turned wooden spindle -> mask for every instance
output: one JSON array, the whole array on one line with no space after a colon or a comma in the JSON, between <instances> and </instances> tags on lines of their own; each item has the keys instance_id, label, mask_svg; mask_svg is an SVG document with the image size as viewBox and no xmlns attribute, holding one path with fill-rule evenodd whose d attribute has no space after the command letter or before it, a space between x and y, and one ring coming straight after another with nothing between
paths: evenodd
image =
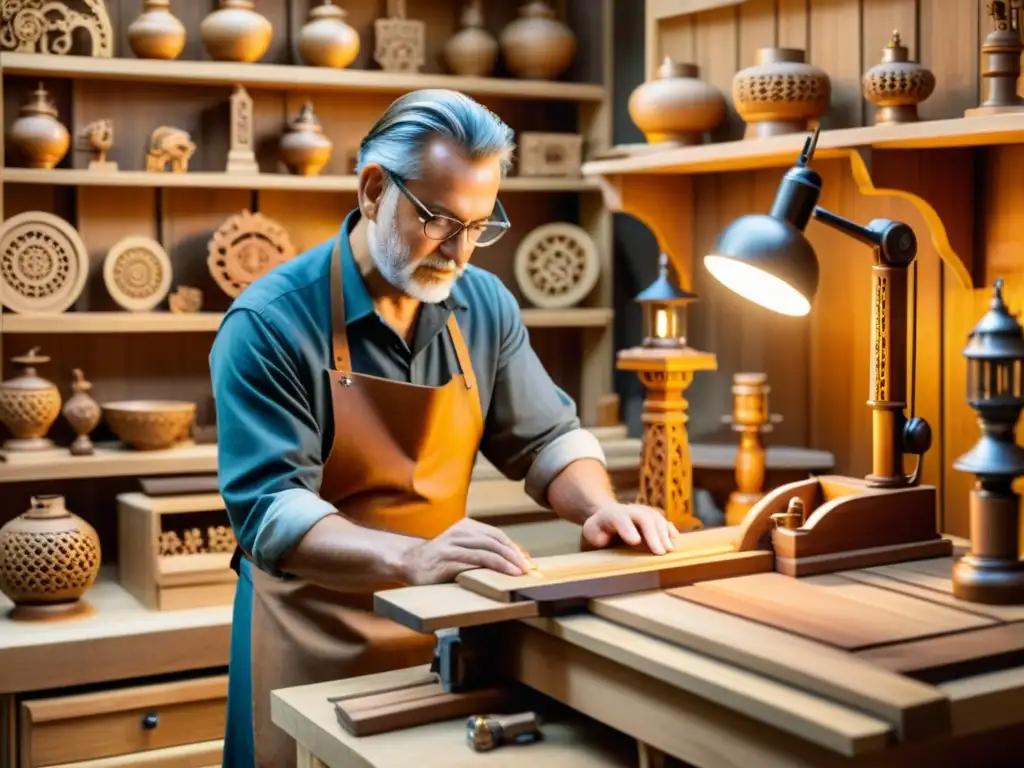
<instances>
[{"instance_id":1,"label":"turned wooden spindle","mask_svg":"<svg viewBox=\"0 0 1024 768\"><path fill-rule=\"evenodd\" d=\"M763 497L766 472L766 457L763 435L772 430L774 424L781 421L781 416L769 414L768 397L771 388L767 383L767 375L763 373L736 373L733 378L732 392L734 396L733 413L723 417L723 422L731 424L733 430L739 432L739 446L737 452L735 475L737 489L730 494L725 511L726 525L737 525L741 523L749 510Z\"/></svg>"}]
</instances>

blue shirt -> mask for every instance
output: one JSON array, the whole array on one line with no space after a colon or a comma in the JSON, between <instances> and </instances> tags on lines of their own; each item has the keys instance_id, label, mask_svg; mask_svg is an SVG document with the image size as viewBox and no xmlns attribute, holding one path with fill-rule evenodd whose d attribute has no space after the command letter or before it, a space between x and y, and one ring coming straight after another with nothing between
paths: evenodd
<instances>
[{"instance_id":1,"label":"blue shirt","mask_svg":"<svg viewBox=\"0 0 1024 768\"><path fill-rule=\"evenodd\" d=\"M209 357L218 430L218 473L222 496L239 544L263 570L280 576L276 563L324 516L341 511L318 496L323 466L335 438L328 370L333 366L330 267L334 237L300 255L253 282L234 300L219 328ZM587 457L605 461L599 441L579 424L575 403L552 381L531 346L516 299L494 274L469 265L444 303L421 305L411 346L379 317L351 252L348 235L360 216L357 209L345 218L340 237L345 318L353 371L425 386L444 386L458 370L454 348L444 326L453 311L468 348L486 425L479 451L511 480L524 480L527 493L545 507L547 486L570 462Z\"/></svg>"}]
</instances>

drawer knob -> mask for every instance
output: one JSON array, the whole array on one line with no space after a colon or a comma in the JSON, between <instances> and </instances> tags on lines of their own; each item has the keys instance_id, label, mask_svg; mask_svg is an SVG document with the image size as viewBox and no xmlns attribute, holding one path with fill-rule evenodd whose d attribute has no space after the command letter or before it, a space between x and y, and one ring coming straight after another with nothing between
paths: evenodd
<instances>
[{"instance_id":1,"label":"drawer knob","mask_svg":"<svg viewBox=\"0 0 1024 768\"><path fill-rule=\"evenodd\" d=\"M159 720L158 714L151 713L144 716L142 720L142 725L143 729L148 730L154 729L158 726Z\"/></svg>"}]
</instances>

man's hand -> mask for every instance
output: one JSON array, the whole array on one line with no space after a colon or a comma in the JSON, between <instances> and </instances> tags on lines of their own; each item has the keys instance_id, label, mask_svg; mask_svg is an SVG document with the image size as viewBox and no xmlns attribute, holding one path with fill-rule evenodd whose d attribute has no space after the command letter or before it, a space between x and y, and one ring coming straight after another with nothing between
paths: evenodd
<instances>
[{"instance_id":1,"label":"man's hand","mask_svg":"<svg viewBox=\"0 0 1024 768\"><path fill-rule=\"evenodd\" d=\"M476 568L486 568L509 575L521 575L529 570L530 566L526 557L515 543L500 529L471 519L466 518L453 525L436 538L418 542L406 551L402 560L402 570L405 582L411 585L420 585L450 582L461 572Z\"/></svg>"},{"instance_id":2,"label":"man's hand","mask_svg":"<svg viewBox=\"0 0 1024 768\"><path fill-rule=\"evenodd\" d=\"M643 542L653 554L662 555L674 549L673 541L678 532L674 525L666 519L663 513L651 507L635 504L610 503L588 517L583 524L582 533L585 544L595 548L603 548L609 546L617 537L629 546L637 546Z\"/></svg>"}]
</instances>

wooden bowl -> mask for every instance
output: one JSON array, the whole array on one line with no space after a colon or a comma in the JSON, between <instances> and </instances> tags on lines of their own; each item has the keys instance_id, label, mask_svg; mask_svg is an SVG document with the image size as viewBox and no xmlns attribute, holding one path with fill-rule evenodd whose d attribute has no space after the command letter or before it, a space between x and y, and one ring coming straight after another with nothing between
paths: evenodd
<instances>
[{"instance_id":1,"label":"wooden bowl","mask_svg":"<svg viewBox=\"0 0 1024 768\"><path fill-rule=\"evenodd\" d=\"M156 450L169 448L189 437L195 418L196 404L192 402L167 400L139 400L111 402L102 404L104 416L117 437L137 450Z\"/></svg>"}]
</instances>

